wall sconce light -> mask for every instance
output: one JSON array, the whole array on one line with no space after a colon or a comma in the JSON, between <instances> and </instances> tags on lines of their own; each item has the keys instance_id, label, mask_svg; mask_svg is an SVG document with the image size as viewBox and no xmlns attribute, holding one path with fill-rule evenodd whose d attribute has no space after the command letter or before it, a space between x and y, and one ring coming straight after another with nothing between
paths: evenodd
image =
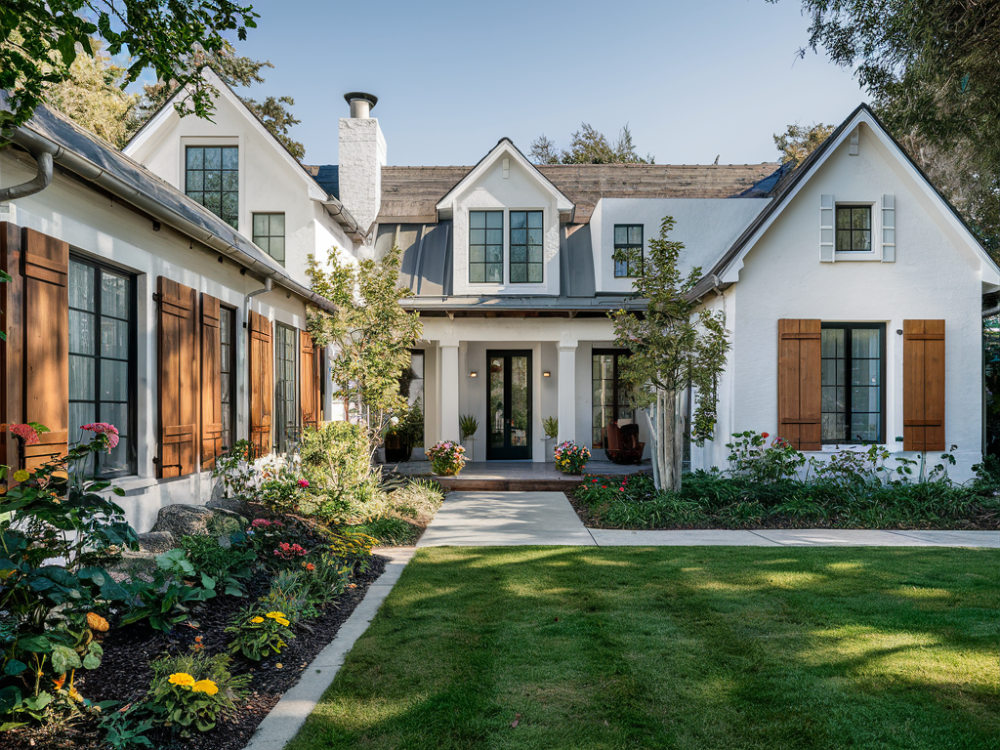
<instances>
[{"instance_id":1,"label":"wall sconce light","mask_svg":"<svg viewBox=\"0 0 1000 750\"><path fill-rule=\"evenodd\" d=\"M549 371L545 371L541 374L546 378L551 377L551 372Z\"/></svg>"},{"instance_id":2,"label":"wall sconce light","mask_svg":"<svg viewBox=\"0 0 1000 750\"><path fill-rule=\"evenodd\" d=\"M476 371L472 371L469 373L469 377L471 378L475 378L477 377L477 373Z\"/></svg>"}]
</instances>

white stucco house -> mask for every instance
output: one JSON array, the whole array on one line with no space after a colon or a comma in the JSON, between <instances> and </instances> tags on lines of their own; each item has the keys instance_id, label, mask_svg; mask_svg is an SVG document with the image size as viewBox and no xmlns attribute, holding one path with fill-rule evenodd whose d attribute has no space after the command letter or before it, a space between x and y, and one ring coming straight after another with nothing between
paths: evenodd
<instances>
[{"instance_id":1,"label":"white stucco house","mask_svg":"<svg viewBox=\"0 0 1000 750\"><path fill-rule=\"evenodd\" d=\"M864 105L852 112L819 149L794 171L776 164L687 166L631 164L532 165L509 139L501 138L474 167L389 166L387 146L369 94L349 93L350 116L339 120L339 165L300 165L220 80L219 94L214 122L179 117L170 103L152 118L121 154L44 107L0 154L0 190L29 181L51 155L56 169L43 190L2 202L3 268L20 269L19 283L0 286L6 331L22 349L5 348L5 422L37 420L60 428L47 451L52 455L79 438L80 420L111 421L127 427L127 439L105 470L126 488L130 521L145 530L162 504L209 497L208 467L223 446L247 437L264 452L285 450L302 426L343 417L324 363L330 354L314 347L305 331L308 305L329 305L308 290L307 258L335 247L344 259L382 256L395 245L403 252L402 281L414 294L404 304L420 313L424 333L414 353L415 391L425 409L425 445L459 437L459 417L473 414L480 425L472 460L547 460L543 420L558 418L558 437L589 446L602 458L611 422L639 424L639 439L648 442L646 424L618 383L618 364L628 354L615 344L609 310L644 307L631 291L646 246L668 214L677 222L672 236L686 244L681 265L703 271L691 297L724 314L733 345L721 383L717 440L689 448L692 469L726 465L728 435L743 430L768 431L820 459L841 447L876 442L900 457L955 449L954 478L967 479L983 453L982 296L1000 290L1000 271L962 221ZM28 313L49 307L60 345L40 348ZM21 455L8 437L7 464L45 457ZM631 248L636 263L615 263L615 247ZM115 340L94 338L97 321Z\"/></svg>"}]
</instances>

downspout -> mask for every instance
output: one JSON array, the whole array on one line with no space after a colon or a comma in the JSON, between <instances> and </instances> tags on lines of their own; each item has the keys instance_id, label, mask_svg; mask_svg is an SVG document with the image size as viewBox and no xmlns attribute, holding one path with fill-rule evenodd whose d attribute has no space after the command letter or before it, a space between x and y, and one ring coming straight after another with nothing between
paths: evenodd
<instances>
[{"instance_id":1,"label":"downspout","mask_svg":"<svg viewBox=\"0 0 1000 750\"><path fill-rule=\"evenodd\" d=\"M244 387L247 394L247 439L252 440L250 420L251 416L251 411L249 407L250 393L250 346L252 333L249 326L249 316L250 302L253 297L271 292L273 288L273 280L268 276L264 281L264 287L245 294L243 327L246 332L246 365L244 369Z\"/></svg>"},{"instance_id":2,"label":"downspout","mask_svg":"<svg viewBox=\"0 0 1000 750\"><path fill-rule=\"evenodd\" d=\"M7 202L30 196L40 192L50 185L53 175L53 156L58 152L58 147L48 143L40 142L27 149L29 154L33 157L37 164L37 172L35 177L31 180L22 184L0 189L0 202Z\"/></svg>"}]
</instances>

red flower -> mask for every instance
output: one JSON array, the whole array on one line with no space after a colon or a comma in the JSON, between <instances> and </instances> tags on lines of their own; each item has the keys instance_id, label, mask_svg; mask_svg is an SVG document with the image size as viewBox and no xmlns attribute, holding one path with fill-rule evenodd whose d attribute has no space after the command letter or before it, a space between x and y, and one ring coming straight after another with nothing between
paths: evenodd
<instances>
[{"instance_id":1,"label":"red flower","mask_svg":"<svg viewBox=\"0 0 1000 750\"><path fill-rule=\"evenodd\" d=\"M761 437L767 439L765 438L769 437L769 434L765 432L763 432L762 434L761 432Z\"/></svg>"},{"instance_id":2,"label":"red flower","mask_svg":"<svg viewBox=\"0 0 1000 750\"><path fill-rule=\"evenodd\" d=\"M620 489L621 492L624 492L625 491L625 487L623 485Z\"/></svg>"},{"instance_id":3,"label":"red flower","mask_svg":"<svg viewBox=\"0 0 1000 750\"><path fill-rule=\"evenodd\" d=\"M298 482L298 486L301 488L305 488L309 487L309 481L305 479L300 479Z\"/></svg>"},{"instance_id":4,"label":"red flower","mask_svg":"<svg viewBox=\"0 0 1000 750\"><path fill-rule=\"evenodd\" d=\"M602 489L606 489L607 487L606 485L602 485L601 487Z\"/></svg>"},{"instance_id":5,"label":"red flower","mask_svg":"<svg viewBox=\"0 0 1000 750\"><path fill-rule=\"evenodd\" d=\"M40 443L37 431L30 424L5 424L0 426L0 432L4 431L8 431L22 439L26 445L31 445Z\"/></svg>"}]
</instances>

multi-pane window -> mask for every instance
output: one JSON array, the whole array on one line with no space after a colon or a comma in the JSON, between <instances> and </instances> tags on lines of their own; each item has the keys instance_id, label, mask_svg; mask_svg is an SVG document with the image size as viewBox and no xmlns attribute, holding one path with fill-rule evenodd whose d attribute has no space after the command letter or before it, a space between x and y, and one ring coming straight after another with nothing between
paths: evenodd
<instances>
[{"instance_id":1,"label":"multi-pane window","mask_svg":"<svg viewBox=\"0 0 1000 750\"><path fill-rule=\"evenodd\" d=\"M253 213L253 242L261 249L283 265L285 261L285 213Z\"/></svg>"},{"instance_id":2,"label":"multi-pane window","mask_svg":"<svg viewBox=\"0 0 1000 750\"><path fill-rule=\"evenodd\" d=\"M625 420L633 421L636 416L626 389L621 380L619 368L622 359L630 355L626 352L611 350L594 350L592 354L592 447L597 448L606 448L607 429L611 422Z\"/></svg>"},{"instance_id":3,"label":"multi-pane window","mask_svg":"<svg viewBox=\"0 0 1000 750\"><path fill-rule=\"evenodd\" d=\"M275 398L275 447L277 452L286 453L298 437L299 429L299 415L297 395L298 352L300 339L298 330L278 323L275 328L274 370Z\"/></svg>"},{"instance_id":4,"label":"multi-pane window","mask_svg":"<svg viewBox=\"0 0 1000 750\"><path fill-rule=\"evenodd\" d=\"M543 211L510 211L510 283L543 283Z\"/></svg>"},{"instance_id":5,"label":"multi-pane window","mask_svg":"<svg viewBox=\"0 0 1000 750\"><path fill-rule=\"evenodd\" d=\"M222 432L223 446L227 449L233 446L236 440L234 407L236 387L235 378L236 373L235 360L235 310L227 307L220 307L220 342L221 348L220 367L222 418Z\"/></svg>"},{"instance_id":6,"label":"multi-pane window","mask_svg":"<svg viewBox=\"0 0 1000 750\"><path fill-rule=\"evenodd\" d=\"M822 328L821 348L822 364L822 421L821 434L823 443L883 442L883 430L885 325L881 324L855 324L823 323Z\"/></svg>"},{"instance_id":7,"label":"multi-pane window","mask_svg":"<svg viewBox=\"0 0 1000 750\"><path fill-rule=\"evenodd\" d=\"M470 211L469 260L469 283L503 283L503 211Z\"/></svg>"},{"instance_id":8,"label":"multi-pane window","mask_svg":"<svg viewBox=\"0 0 1000 750\"><path fill-rule=\"evenodd\" d=\"M235 228L238 228L239 197L238 148L229 146L213 147L189 146L186 150L185 193L191 198L201 204Z\"/></svg>"},{"instance_id":9,"label":"multi-pane window","mask_svg":"<svg viewBox=\"0 0 1000 750\"><path fill-rule=\"evenodd\" d=\"M643 250L643 225L614 225L614 277L639 277L642 272Z\"/></svg>"},{"instance_id":10,"label":"multi-pane window","mask_svg":"<svg viewBox=\"0 0 1000 750\"><path fill-rule=\"evenodd\" d=\"M119 444L108 453L97 453L96 464L85 469L106 477L134 474L136 470L136 448L132 440L134 421L134 388L135 312L134 281L129 275L76 258L71 258L69 275L69 445L90 441L94 434L80 430L81 425L97 422L111 423L119 430Z\"/></svg>"},{"instance_id":11,"label":"multi-pane window","mask_svg":"<svg viewBox=\"0 0 1000 750\"><path fill-rule=\"evenodd\" d=\"M836 252L862 251L867 252L872 250L872 231L871 206L836 206Z\"/></svg>"}]
</instances>

